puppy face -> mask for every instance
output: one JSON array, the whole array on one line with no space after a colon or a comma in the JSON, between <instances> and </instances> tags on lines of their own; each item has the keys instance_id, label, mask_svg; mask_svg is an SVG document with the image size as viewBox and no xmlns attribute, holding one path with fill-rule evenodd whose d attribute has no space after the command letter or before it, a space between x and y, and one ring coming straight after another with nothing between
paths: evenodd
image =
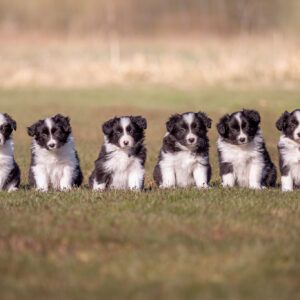
<instances>
[{"instance_id":1,"label":"puppy face","mask_svg":"<svg viewBox=\"0 0 300 300\"><path fill-rule=\"evenodd\" d=\"M40 120L28 128L28 132L29 136L33 136L39 145L44 148L50 151L54 151L64 145L67 141L71 131L70 121L68 117L65 117L59 114L51 118L48 118L44 120Z\"/></svg>"},{"instance_id":2,"label":"puppy face","mask_svg":"<svg viewBox=\"0 0 300 300\"><path fill-rule=\"evenodd\" d=\"M289 114L286 110L276 123L276 125L277 129L281 131L288 137L298 142L300 142L300 109L297 109L290 113Z\"/></svg>"},{"instance_id":3,"label":"puppy face","mask_svg":"<svg viewBox=\"0 0 300 300\"><path fill-rule=\"evenodd\" d=\"M144 131L147 127L147 123L145 119L140 116L126 116L118 118L116 117L108 121L103 124L102 128L108 142L117 146L123 149L130 149L139 142L142 142L144 138Z\"/></svg>"},{"instance_id":4,"label":"puppy face","mask_svg":"<svg viewBox=\"0 0 300 300\"><path fill-rule=\"evenodd\" d=\"M259 128L260 116L258 112L254 110L245 110L238 112L236 112L230 115L227 114L221 118L219 123L217 125L217 129L219 133L227 142L238 145L242 145L251 142L254 138Z\"/></svg>"},{"instance_id":5,"label":"puppy face","mask_svg":"<svg viewBox=\"0 0 300 300\"><path fill-rule=\"evenodd\" d=\"M204 113L200 112L196 113L189 112L189 113L180 114L176 114L171 117L166 124L167 130L170 135L171 135L182 145L189 148L194 148L202 142L204 143L207 138L207 128L211 128L211 119L207 117Z\"/></svg>"},{"instance_id":6,"label":"puppy face","mask_svg":"<svg viewBox=\"0 0 300 300\"><path fill-rule=\"evenodd\" d=\"M3 146L6 142L8 140L11 138L11 133L12 135L13 130L16 130L16 122L7 114L0 114L0 146Z\"/></svg>"}]
</instances>

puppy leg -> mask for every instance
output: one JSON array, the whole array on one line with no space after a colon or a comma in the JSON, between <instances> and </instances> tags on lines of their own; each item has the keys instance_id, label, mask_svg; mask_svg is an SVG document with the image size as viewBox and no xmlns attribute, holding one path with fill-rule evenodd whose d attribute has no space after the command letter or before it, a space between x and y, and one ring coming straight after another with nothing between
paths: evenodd
<instances>
[{"instance_id":1,"label":"puppy leg","mask_svg":"<svg viewBox=\"0 0 300 300\"><path fill-rule=\"evenodd\" d=\"M250 167L249 180L249 188L254 189L260 189L262 188L261 184L262 178L262 174L263 168L262 164L258 162L253 162Z\"/></svg>"},{"instance_id":2,"label":"puppy leg","mask_svg":"<svg viewBox=\"0 0 300 300\"><path fill-rule=\"evenodd\" d=\"M31 167L35 182L36 190L42 191L44 192L48 191L48 176L46 170L43 166L37 165L32 167Z\"/></svg>"},{"instance_id":3,"label":"puppy leg","mask_svg":"<svg viewBox=\"0 0 300 300\"><path fill-rule=\"evenodd\" d=\"M162 165L160 166L161 168L162 182L160 186L160 187L164 188L168 188L175 187L176 183L176 180L174 168L169 166L162 166Z\"/></svg>"},{"instance_id":4,"label":"puppy leg","mask_svg":"<svg viewBox=\"0 0 300 300\"><path fill-rule=\"evenodd\" d=\"M74 168L70 166L65 166L63 170L63 174L61 179L60 182L60 189L66 191L71 190L72 186L72 180L73 176Z\"/></svg>"},{"instance_id":5,"label":"puppy leg","mask_svg":"<svg viewBox=\"0 0 300 300\"><path fill-rule=\"evenodd\" d=\"M209 167L205 165L198 164L193 173L193 178L194 176L195 183L198 188L207 188L209 187L208 182L208 177Z\"/></svg>"},{"instance_id":6,"label":"puppy leg","mask_svg":"<svg viewBox=\"0 0 300 300\"><path fill-rule=\"evenodd\" d=\"M225 187L233 187L235 183L235 177L233 171L233 166L231 163L225 162L221 162L219 166L220 168L220 175L222 178L222 186Z\"/></svg>"},{"instance_id":7,"label":"puppy leg","mask_svg":"<svg viewBox=\"0 0 300 300\"><path fill-rule=\"evenodd\" d=\"M139 191L143 188L144 178L145 171L143 167L139 164L139 165L134 167L133 169L129 171L128 178L128 185L129 189Z\"/></svg>"},{"instance_id":8,"label":"puppy leg","mask_svg":"<svg viewBox=\"0 0 300 300\"><path fill-rule=\"evenodd\" d=\"M282 190L284 192L288 192L293 191L293 179L290 173L289 172L286 176L282 176L281 178Z\"/></svg>"}]
</instances>

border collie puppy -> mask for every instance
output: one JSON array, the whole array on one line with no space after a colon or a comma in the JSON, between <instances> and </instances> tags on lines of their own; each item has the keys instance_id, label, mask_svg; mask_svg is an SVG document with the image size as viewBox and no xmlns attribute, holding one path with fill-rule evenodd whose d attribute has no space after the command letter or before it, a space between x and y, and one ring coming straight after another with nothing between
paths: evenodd
<instances>
[{"instance_id":1,"label":"border collie puppy","mask_svg":"<svg viewBox=\"0 0 300 300\"><path fill-rule=\"evenodd\" d=\"M12 134L13 130L17 129L16 122L7 114L0 114L0 190L6 190L10 192L17 190L20 184L20 170L17 164L14 159L14 144Z\"/></svg>"},{"instance_id":2,"label":"border collie puppy","mask_svg":"<svg viewBox=\"0 0 300 300\"><path fill-rule=\"evenodd\" d=\"M271 160L266 148L259 124L260 124L260 116L258 112L254 110L245 110L237 112L230 115L227 114L221 118L217 125L217 129L219 133L217 144L219 159L220 176L222 177L222 186L233 187L236 183L240 186L255 189L259 189L270 186L275 186L277 176L275 167Z\"/></svg>"},{"instance_id":3,"label":"border collie puppy","mask_svg":"<svg viewBox=\"0 0 300 300\"><path fill-rule=\"evenodd\" d=\"M27 128L29 136L34 137L31 148L31 164L29 174L29 185L41 191L47 191L50 186L55 189L64 190L70 190L73 185L80 186L83 180L83 176L80 167L77 153L74 148L74 137L73 137L69 118L58 114L55 116L44 120L40 120L31 126Z\"/></svg>"},{"instance_id":4,"label":"border collie puppy","mask_svg":"<svg viewBox=\"0 0 300 300\"><path fill-rule=\"evenodd\" d=\"M110 188L117 189L129 189L139 191L143 189L144 181L146 153L146 149L143 144L144 140L144 131L147 127L146 119L140 116L124 116L122 117L116 117L104 123L102 127L104 135L104 142L97 160L95 162L95 167L89 179L89 183L93 190L100 191Z\"/></svg>"},{"instance_id":5,"label":"border collie puppy","mask_svg":"<svg viewBox=\"0 0 300 300\"><path fill-rule=\"evenodd\" d=\"M172 115L166 124L167 132L163 140L163 145L160 151L157 165L155 167L153 175L155 181L158 186L163 188L176 187L174 186L185 187L195 185L199 188L207 188L211 175L211 167L209 161L209 141L207 135L207 129L211 127L211 119L207 117L205 113L201 112L196 113L190 112L179 114Z\"/></svg>"},{"instance_id":6,"label":"border collie puppy","mask_svg":"<svg viewBox=\"0 0 300 300\"><path fill-rule=\"evenodd\" d=\"M278 143L279 159L279 163L281 175L282 191L293 191L294 186L300 186L300 109L297 109L290 113L285 111L276 123L277 129L282 132L281 136Z\"/></svg>"}]
</instances>

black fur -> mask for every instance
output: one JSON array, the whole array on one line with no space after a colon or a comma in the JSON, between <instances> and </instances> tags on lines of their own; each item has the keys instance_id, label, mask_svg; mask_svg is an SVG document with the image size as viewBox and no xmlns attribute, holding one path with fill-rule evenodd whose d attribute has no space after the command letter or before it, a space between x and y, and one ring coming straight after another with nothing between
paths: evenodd
<instances>
[{"instance_id":1,"label":"black fur","mask_svg":"<svg viewBox=\"0 0 300 300\"><path fill-rule=\"evenodd\" d=\"M217 129L219 133L219 135L223 138L223 142L228 143L235 145L240 145L238 138L241 132L248 138L245 141L246 144L251 142L255 137L258 134L260 121L260 116L258 112L254 110L243 109L240 113L241 126L236 118L237 112L233 113L230 115L227 114L222 117L217 125ZM257 147L256 151L261 154L264 162L264 166L261 181L261 186L269 186L274 187L276 183L277 175L276 168L271 159L267 150L264 141ZM222 152L218 148L219 166L220 176L227 175L225 174L233 173L233 163L227 162L223 160Z\"/></svg>"},{"instance_id":2,"label":"black fur","mask_svg":"<svg viewBox=\"0 0 300 300\"><path fill-rule=\"evenodd\" d=\"M14 159L13 166L13 167L6 180L3 186L3 189L8 189L12 184L17 188L20 186L21 174L20 168L19 167L15 161Z\"/></svg>"},{"instance_id":3,"label":"black fur","mask_svg":"<svg viewBox=\"0 0 300 300\"><path fill-rule=\"evenodd\" d=\"M130 149L128 153L128 157L133 156L139 159L143 168L146 160L146 149L143 143L144 143L145 134L144 131L147 127L147 123L146 119L140 116L124 116L130 118L130 123L125 129L128 134L132 137L134 141L134 145ZM103 144L98 157L94 164L95 168L89 178L89 184L92 188L95 178L98 184L105 183L105 188L109 188L111 186L113 174L109 172L104 168L104 164L110 159L110 152L107 152L106 145L107 144ZM119 141L124 133L124 131L120 124L121 118L116 117L105 122L102 126L103 133L106 135L108 143L115 145L118 147L120 147Z\"/></svg>"},{"instance_id":4,"label":"black fur","mask_svg":"<svg viewBox=\"0 0 300 300\"><path fill-rule=\"evenodd\" d=\"M185 146L189 146L187 142L186 137L188 133L188 125L183 118L184 114L173 114L166 123L166 128L168 133L163 139L163 144L158 157L158 162L154 169L153 178L157 185L161 185L162 181L162 175L160 167L160 162L162 159L162 153L174 153L178 152L182 150L178 144ZM209 156L209 140L207 136L208 128L211 128L211 124L212 120L203 112L199 112L194 114L195 117L193 122L191 125L191 132L197 136L196 145L190 150L194 155ZM208 183L211 177L211 167L208 163L207 168Z\"/></svg>"}]
</instances>

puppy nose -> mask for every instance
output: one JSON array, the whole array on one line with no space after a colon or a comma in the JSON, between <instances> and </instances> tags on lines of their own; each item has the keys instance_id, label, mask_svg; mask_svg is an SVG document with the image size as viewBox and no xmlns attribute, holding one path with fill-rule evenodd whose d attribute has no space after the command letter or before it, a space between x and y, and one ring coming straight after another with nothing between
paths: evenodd
<instances>
[{"instance_id":1,"label":"puppy nose","mask_svg":"<svg viewBox=\"0 0 300 300\"><path fill-rule=\"evenodd\" d=\"M298 137L300 137L300 131L298 134Z\"/></svg>"},{"instance_id":2,"label":"puppy nose","mask_svg":"<svg viewBox=\"0 0 300 300\"><path fill-rule=\"evenodd\" d=\"M245 142L246 139L243 137L241 137L240 140L240 142Z\"/></svg>"},{"instance_id":3,"label":"puppy nose","mask_svg":"<svg viewBox=\"0 0 300 300\"><path fill-rule=\"evenodd\" d=\"M193 143L195 140L195 138L190 138L187 140L191 143Z\"/></svg>"},{"instance_id":4,"label":"puppy nose","mask_svg":"<svg viewBox=\"0 0 300 300\"><path fill-rule=\"evenodd\" d=\"M47 146L50 148L54 148L55 147L55 143L52 143Z\"/></svg>"},{"instance_id":5,"label":"puppy nose","mask_svg":"<svg viewBox=\"0 0 300 300\"><path fill-rule=\"evenodd\" d=\"M126 147L129 143L129 141L125 141L123 142Z\"/></svg>"}]
</instances>

